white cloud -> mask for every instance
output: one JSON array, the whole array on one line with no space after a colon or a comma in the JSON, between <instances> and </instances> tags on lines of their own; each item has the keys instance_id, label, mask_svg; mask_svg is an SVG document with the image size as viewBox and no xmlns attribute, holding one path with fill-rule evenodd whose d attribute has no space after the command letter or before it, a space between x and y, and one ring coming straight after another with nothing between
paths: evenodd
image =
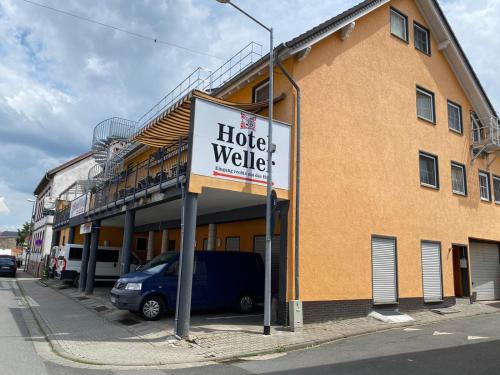
<instances>
[{"instance_id":1,"label":"white cloud","mask_svg":"<svg viewBox=\"0 0 500 375\"><path fill-rule=\"evenodd\" d=\"M0 215L3 214L9 214L10 212L10 210L5 202L5 198L4 197L0 197Z\"/></svg>"},{"instance_id":2,"label":"white cloud","mask_svg":"<svg viewBox=\"0 0 500 375\"><path fill-rule=\"evenodd\" d=\"M0 195L9 202L10 214L0 216L0 227L19 227L31 215L31 205L26 201L45 171L68 159L89 149L93 127L102 120L114 116L137 119L199 65L214 70L221 64L220 60L145 40L31 5L20 0L0 0ZM232 7L222 5L213 0L138 0L134 1L110 0L38 0L44 4L138 33L152 36L213 55L228 58L252 40L261 43L265 52L268 46L268 34ZM494 104L500 105L500 38L500 0L445 0L440 2L467 54ZM359 2L361 0L290 0L284 1L240 0L239 4L275 30L276 44L288 40Z\"/></svg>"}]
</instances>

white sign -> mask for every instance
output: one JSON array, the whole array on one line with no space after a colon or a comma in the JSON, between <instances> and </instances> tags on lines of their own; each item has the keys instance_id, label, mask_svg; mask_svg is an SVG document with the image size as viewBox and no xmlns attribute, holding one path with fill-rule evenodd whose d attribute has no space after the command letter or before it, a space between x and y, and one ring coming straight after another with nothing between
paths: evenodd
<instances>
[{"instance_id":1,"label":"white sign","mask_svg":"<svg viewBox=\"0 0 500 375\"><path fill-rule=\"evenodd\" d=\"M80 234L86 234L91 233L92 227L92 223L90 222L86 222L88 223L81 224L80 229Z\"/></svg>"},{"instance_id":2,"label":"white sign","mask_svg":"<svg viewBox=\"0 0 500 375\"><path fill-rule=\"evenodd\" d=\"M84 214L87 210L87 196L86 194L77 198L71 202L71 205L69 218L71 218Z\"/></svg>"},{"instance_id":3,"label":"white sign","mask_svg":"<svg viewBox=\"0 0 500 375\"><path fill-rule=\"evenodd\" d=\"M250 184L267 185L267 147L268 119L263 117L197 98L195 104L191 173ZM273 188L289 190L290 164L290 126L279 122L273 121L273 143L277 146L273 156Z\"/></svg>"}]
</instances>

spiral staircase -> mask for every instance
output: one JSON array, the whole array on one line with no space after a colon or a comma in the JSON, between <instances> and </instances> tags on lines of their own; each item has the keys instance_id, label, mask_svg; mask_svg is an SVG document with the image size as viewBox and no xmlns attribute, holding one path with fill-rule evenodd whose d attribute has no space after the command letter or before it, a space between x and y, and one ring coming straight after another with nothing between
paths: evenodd
<instances>
[{"instance_id":1,"label":"spiral staircase","mask_svg":"<svg viewBox=\"0 0 500 375\"><path fill-rule=\"evenodd\" d=\"M95 126L93 135L92 148L94 158L97 164L90 169L88 174L89 188L93 188L97 187L116 174L121 164L121 160L119 156L121 151L129 146L129 138L136 132L138 123L134 121L115 117L104 120Z\"/></svg>"}]
</instances>

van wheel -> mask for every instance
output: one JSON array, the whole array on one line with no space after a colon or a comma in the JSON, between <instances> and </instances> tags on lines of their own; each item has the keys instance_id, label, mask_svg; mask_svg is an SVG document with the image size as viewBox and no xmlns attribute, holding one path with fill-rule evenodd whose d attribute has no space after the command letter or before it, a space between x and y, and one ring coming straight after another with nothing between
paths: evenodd
<instances>
[{"instance_id":1,"label":"van wheel","mask_svg":"<svg viewBox=\"0 0 500 375\"><path fill-rule=\"evenodd\" d=\"M73 287L78 288L79 288L80 279L80 275L76 275L74 278L72 283Z\"/></svg>"},{"instance_id":2,"label":"van wheel","mask_svg":"<svg viewBox=\"0 0 500 375\"><path fill-rule=\"evenodd\" d=\"M255 306L255 302L252 296L245 294L240 297L238 305L238 308L241 313L249 313L253 311Z\"/></svg>"},{"instance_id":3,"label":"van wheel","mask_svg":"<svg viewBox=\"0 0 500 375\"><path fill-rule=\"evenodd\" d=\"M151 321L157 320L161 318L165 311L165 304L162 298L158 296L152 296L150 297L146 297L141 304L140 313L142 317L146 320Z\"/></svg>"}]
</instances>

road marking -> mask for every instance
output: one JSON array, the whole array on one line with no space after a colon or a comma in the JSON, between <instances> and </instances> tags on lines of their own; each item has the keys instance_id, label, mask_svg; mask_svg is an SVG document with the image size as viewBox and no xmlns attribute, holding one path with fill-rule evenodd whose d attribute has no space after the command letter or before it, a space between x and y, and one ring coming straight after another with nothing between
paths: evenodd
<instances>
[{"instance_id":1,"label":"road marking","mask_svg":"<svg viewBox=\"0 0 500 375\"><path fill-rule=\"evenodd\" d=\"M423 329L415 328L405 328L404 331L420 331Z\"/></svg>"},{"instance_id":2,"label":"road marking","mask_svg":"<svg viewBox=\"0 0 500 375\"><path fill-rule=\"evenodd\" d=\"M254 314L252 315L248 315L230 316L212 317L207 317L206 320L212 320L227 319L244 318L255 317L259 316L263 316L263 314Z\"/></svg>"},{"instance_id":3,"label":"road marking","mask_svg":"<svg viewBox=\"0 0 500 375\"><path fill-rule=\"evenodd\" d=\"M433 335L435 336L440 335L452 335L453 333L446 332L434 331Z\"/></svg>"},{"instance_id":4,"label":"road marking","mask_svg":"<svg viewBox=\"0 0 500 375\"><path fill-rule=\"evenodd\" d=\"M475 340L488 339L488 337L474 336L468 336L468 338L466 339L471 340Z\"/></svg>"}]
</instances>

